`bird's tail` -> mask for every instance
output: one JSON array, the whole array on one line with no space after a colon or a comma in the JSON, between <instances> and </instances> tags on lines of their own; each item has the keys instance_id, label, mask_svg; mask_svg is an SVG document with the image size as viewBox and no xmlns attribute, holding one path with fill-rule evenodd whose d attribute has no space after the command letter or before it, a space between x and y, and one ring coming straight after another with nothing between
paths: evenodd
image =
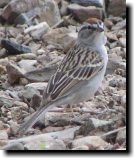
<instances>
[{"instance_id":1,"label":"bird's tail","mask_svg":"<svg viewBox=\"0 0 136 160\"><path fill-rule=\"evenodd\" d=\"M41 115L44 114L49 111L52 106L50 103L45 106L43 106L39 107L39 108L30 119L23 123L21 127L19 128L17 132L20 134L18 135L22 135L28 131L28 129L30 129L38 120Z\"/></svg>"}]
</instances>

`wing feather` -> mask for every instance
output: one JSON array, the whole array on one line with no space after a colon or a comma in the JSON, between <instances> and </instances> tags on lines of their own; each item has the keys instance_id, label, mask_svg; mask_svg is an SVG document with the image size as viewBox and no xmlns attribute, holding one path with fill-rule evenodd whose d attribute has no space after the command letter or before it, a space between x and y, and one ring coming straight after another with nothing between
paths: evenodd
<instances>
[{"instance_id":1,"label":"wing feather","mask_svg":"<svg viewBox=\"0 0 136 160\"><path fill-rule=\"evenodd\" d=\"M63 60L59 67L57 71L52 77L49 82L46 91L46 98L49 98L49 100L53 100L57 99L62 96L65 96L70 89L80 81L85 80L89 80L101 71L104 65L103 59L102 58L98 52L90 49L86 50L84 48L80 49L77 49L76 47L76 53L72 47L66 56ZM77 60L79 60L77 65L74 64L77 63ZM83 53L84 52L86 53L87 50L87 57L86 54ZM75 59L76 56L76 58L78 57L80 59ZM80 57L82 56L82 60ZM83 57L84 54L85 57ZM73 55L76 54L78 55ZM82 53L83 55L81 55ZM82 49L82 52L81 51ZM88 53L89 52L91 53ZM73 63L74 62L76 63Z\"/></svg>"}]
</instances>

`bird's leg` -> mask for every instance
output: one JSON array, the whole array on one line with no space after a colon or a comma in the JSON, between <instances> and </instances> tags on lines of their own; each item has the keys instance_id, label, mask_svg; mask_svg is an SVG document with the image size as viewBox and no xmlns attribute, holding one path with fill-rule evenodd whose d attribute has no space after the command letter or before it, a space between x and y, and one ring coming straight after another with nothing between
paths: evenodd
<instances>
[{"instance_id":1,"label":"bird's leg","mask_svg":"<svg viewBox=\"0 0 136 160\"><path fill-rule=\"evenodd\" d=\"M71 112L73 117L75 117L74 111L72 106L74 106L69 104L68 104L66 108L66 111Z\"/></svg>"}]
</instances>

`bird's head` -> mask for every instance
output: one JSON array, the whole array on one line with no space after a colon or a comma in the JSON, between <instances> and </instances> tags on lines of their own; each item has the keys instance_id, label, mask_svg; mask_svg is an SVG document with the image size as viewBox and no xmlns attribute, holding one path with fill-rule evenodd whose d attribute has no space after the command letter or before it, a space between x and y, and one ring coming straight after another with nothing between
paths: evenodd
<instances>
[{"instance_id":1,"label":"bird's head","mask_svg":"<svg viewBox=\"0 0 136 160\"><path fill-rule=\"evenodd\" d=\"M95 45L96 44L100 45L101 44L105 44L104 26L104 23L100 20L96 18L91 18L87 20L84 25L82 25L78 33L78 37L79 41L81 41L83 43Z\"/></svg>"}]
</instances>

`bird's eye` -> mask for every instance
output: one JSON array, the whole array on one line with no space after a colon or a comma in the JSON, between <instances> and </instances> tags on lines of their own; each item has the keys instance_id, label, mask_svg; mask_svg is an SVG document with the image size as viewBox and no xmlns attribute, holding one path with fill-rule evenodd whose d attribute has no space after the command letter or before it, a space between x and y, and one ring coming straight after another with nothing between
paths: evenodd
<instances>
[{"instance_id":1,"label":"bird's eye","mask_svg":"<svg viewBox=\"0 0 136 160\"><path fill-rule=\"evenodd\" d=\"M88 25L87 29L88 27L88 29L92 29L90 25Z\"/></svg>"},{"instance_id":2,"label":"bird's eye","mask_svg":"<svg viewBox=\"0 0 136 160\"><path fill-rule=\"evenodd\" d=\"M100 21L98 21L98 24L101 25L103 23Z\"/></svg>"}]
</instances>

